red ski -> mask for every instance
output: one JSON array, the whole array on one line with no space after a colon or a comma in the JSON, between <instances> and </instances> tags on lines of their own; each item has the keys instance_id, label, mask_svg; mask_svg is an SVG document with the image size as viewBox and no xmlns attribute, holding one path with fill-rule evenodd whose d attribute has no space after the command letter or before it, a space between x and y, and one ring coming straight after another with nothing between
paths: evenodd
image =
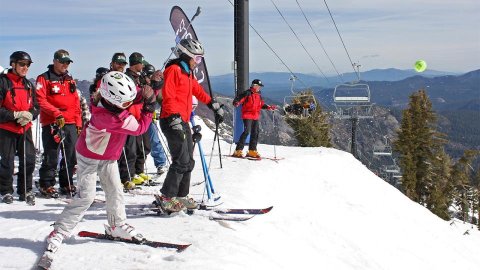
<instances>
[{"instance_id":1,"label":"red ski","mask_svg":"<svg viewBox=\"0 0 480 270\"><path fill-rule=\"evenodd\" d=\"M85 231L81 231L77 234L81 237L86 237L91 238L108 240L134 244L141 245L146 245L155 248L168 248L175 249L179 252L183 251L184 250L190 246L192 244L176 244L163 242L153 241L145 239L139 241L127 239L119 238L114 238L108 235L94 232Z\"/></svg>"}]
</instances>

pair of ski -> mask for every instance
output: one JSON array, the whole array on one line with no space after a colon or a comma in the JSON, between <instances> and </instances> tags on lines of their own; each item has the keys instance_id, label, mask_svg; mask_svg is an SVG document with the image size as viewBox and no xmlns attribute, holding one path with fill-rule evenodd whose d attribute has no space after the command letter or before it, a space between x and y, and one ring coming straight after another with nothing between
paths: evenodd
<instances>
[{"instance_id":1,"label":"pair of ski","mask_svg":"<svg viewBox=\"0 0 480 270\"><path fill-rule=\"evenodd\" d=\"M254 157L244 156L240 157L232 155L226 155L226 157L229 157L241 159L245 159L255 161L259 161L263 159L265 159L277 162L284 159L285 158L273 157L260 157L256 158Z\"/></svg>"},{"instance_id":2,"label":"pair of ski","mask_svg":"<svg viewBox=\"0 0 480 270\"><path fill-rule=\"evenodd\" d=\"M126 243L130 244L143 245L149 246L155 248L163 248L174 249L178 252L182 252L192 244L179 244L164 242L148 240L144 238L141 241L128 239L118 238L114 238L109 235L105 234L87 231L80 231L78 234L79 237L83 237L97 239L115 241ZM55 253L48 250L44 252L37 265L40 269L48 270L53 262Z\"/></svg>"},{"instance_id":3,"label":"pair of ski","mask_svg":"<svg viewBox=\"0 0 480 270\"><path fill-rule=\"evenodd\" d=\"M216 208L219 204L214 206L210 206L199 204L197 209L192 209L186 210L187 214L191 215L195 213L195 211L210 211L215 214L209 215L209 220L220 221L246 221L258 215L265 214L271 211L272 206L265 208L248 208L228 209ZM151 214L146 215L161 216L167 216L173 213L167 211L161 207L160 199L160 195L155 195L155 201L151 204L155 207L145 208L155 213ZM235 215L243 215L241 216L233 216Z\"/></svg>"}]
</instances>

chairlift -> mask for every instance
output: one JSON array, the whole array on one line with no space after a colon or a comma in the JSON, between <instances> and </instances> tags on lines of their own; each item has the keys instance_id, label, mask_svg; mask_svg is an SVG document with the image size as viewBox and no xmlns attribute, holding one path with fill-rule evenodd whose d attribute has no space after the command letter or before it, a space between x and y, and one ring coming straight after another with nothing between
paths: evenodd
<instances>
[{"instance_id":1,"label":"chairlift","mask_svg":"<svg viewBox=\"0 0 480 270\"><path fill-rule=\"evenodd\" d=\"M390 141L387 136L384 136L385 142L383 145L377 145L373 147L373 155L378 156L391 156L392 154L392 148L390 144Z\"/></svg>"},{"instance_id":2,"label":"chairlift","mask_svg":"<svg viewBox=\"0 0 480 270\"><path fill-rule=\"evenodd\" d=\"M363 83L346 83L344 84L340 84L335 87L333 95L334 101L340 105L352 105L364 103L370 103L370 90L368 85Z\"/></svg>"},{"instance_id":3,"label":"chairlift","mask_svg":"<svg viewBox=\"0 0 480 270\"><path fill-rule=\"evenodd\" d=\"M288 96L284 97L283 109L287 117L309 117L317 108L318 104L316 99L312 92L310 93L306 92L302 92L293 96Z\"/></svg>"},{"instance_id":4,"label":"chairlift","mask_svg":"<svg viewBox=\"0 0 480 270\"><path fill-rule=\"evenodd\" d=\"M384 165L383 168L384 171L388 173L399 174L400 172L400 167L397 165Z\"/></svg>"}]
</instances>

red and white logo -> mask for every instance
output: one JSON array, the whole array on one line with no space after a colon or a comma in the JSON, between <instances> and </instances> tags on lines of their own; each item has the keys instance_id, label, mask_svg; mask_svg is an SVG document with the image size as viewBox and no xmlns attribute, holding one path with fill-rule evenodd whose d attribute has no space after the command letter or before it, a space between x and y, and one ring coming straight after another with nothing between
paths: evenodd
<instances>
[{"instance_id":1,"label":"red and white logo","mask_svg":"<svg viewBox=\"0 0 480 270\"><path fill-rule=\"evenodd\" d=\"M60 90L60 89L56 84L52 89L53 93L58 94Z\"/></svg>"}]
</instances>

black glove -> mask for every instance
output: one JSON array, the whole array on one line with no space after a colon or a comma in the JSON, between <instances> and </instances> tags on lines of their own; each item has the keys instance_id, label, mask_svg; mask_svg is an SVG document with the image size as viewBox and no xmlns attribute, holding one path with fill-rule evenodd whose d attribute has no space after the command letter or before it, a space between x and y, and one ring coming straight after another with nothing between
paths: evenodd
<instances>
[{"instance_id":1,"label":"black glove","mask_svg":"<svg viewBox=\"0 0 480 270\"><path fill-rule=\"evenodd\" d=\"M178 114L175 114L171 115L167 118L170 129L171 128L174 130L183 131L183 124L182 126L183 121L180 115Z\"/></svg>"},{"instance_id":2,"label":"black glove","mask_svg":"<svg viewBox=\"0 0 480 270\"><path fill-rule=\"evenodd\" d=\"M200 141L202 137L201 133L193 133L192 135L192 139L194 143L196 143Z\"/></svg>"},{"instance_id":3,"label":"black glove","mask_svg":"<svg viewBox=\"0 0 480 270\"><path fill-rule=\"evenodd\" d=\"M202 137L201 132L200 134L201 128L201 126L200 125L196 125L192 127L193 134L192 135L192 139L194 143L196 143L200 141Z\"/></svg>"},{"instance_id":4,"label":"black glove","mask_svg":"<svg viewBox=\"0 0 480 270\"><path fill-rule=\"evenodd\" d=\"M224 111L222 107L225 105L221 104L220 104L212 99L212 100L208 105L208 107L214 111L215 121L218 124L223 122Z\"/></svg>"}]
</instances>

